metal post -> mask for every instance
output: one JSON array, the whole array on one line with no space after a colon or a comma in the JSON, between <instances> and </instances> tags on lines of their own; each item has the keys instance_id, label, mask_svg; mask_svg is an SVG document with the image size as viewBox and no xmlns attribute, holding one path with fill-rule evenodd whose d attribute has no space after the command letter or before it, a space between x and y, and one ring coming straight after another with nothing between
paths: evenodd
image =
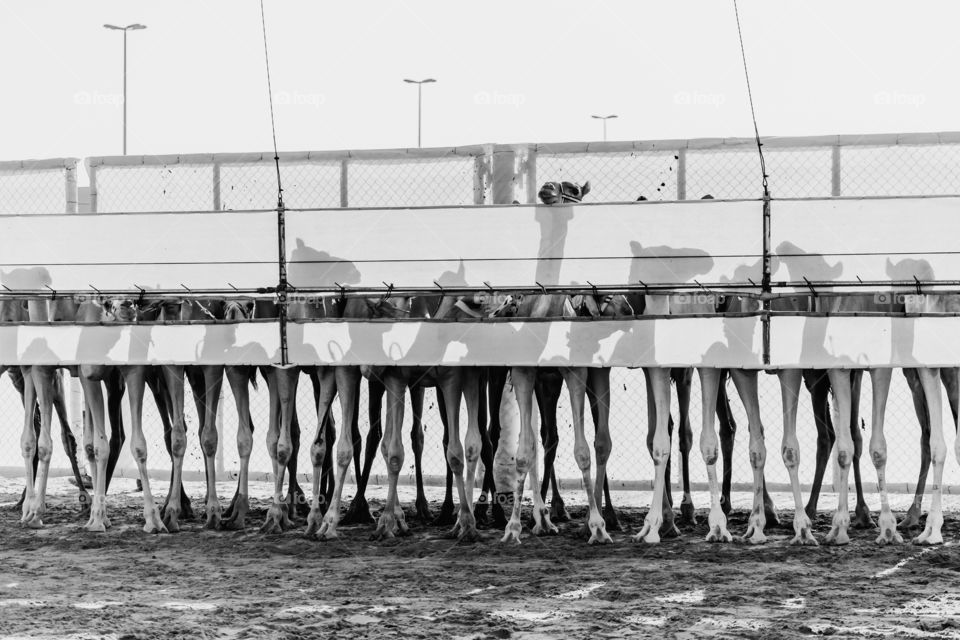
<instances>
[{"instance_id":1,"label":"metal post","mask_svg":"<svg viewBox=\"0 0 960 640\"><path fill-rule=\"evenodd\" d=\"M763 226L762 289L763 298L762 305L763 313L762 318L763 364L768 366L771 360L770 349L770 300L769 295L772 291L771 274L771 201L769 191L765 190L763 200Z\"/></svg>"},{"instance_id":2,"label":"metal post","mask_svg":"<svg viewBox=\"0 0 960 640\"><path fill-rule=\"evenodd\" d=\"M127 155L127 31L125 28L123 31L123 156Z\"/></svg>"},{"instance_id":3,"label":"metal post","mask_svg":"<svg viewBox=\"0 0 960 640\"><path fill-rule=\"evenodd\" d=\"M77 165L75 161L69 161L65 168L65 213L77 213L78 207Z\"/></svg>"},{"instance_id":4,"label":"metal post","mask_svg":"<svg viewBox=\"0 0 960 640\"><path fill-rule=\"evenodd\" d=\"M421 145L421 127L422 119L421 121L422 111L422 83L418 83L418 144L418 148L422 148Z\"/></svg>"},{"instance_id":5,"label":"metal post","mask_svg":"<svg viewBox=\"0 0 960 640\"><path fill-rule=\"evenodd\" d=\"M349 167L347 159L342 159L340 165L340 207L349 207L348 188L348 181Z\"/></svg>"},{"instance_id":6,"label":"metal post","mask_svg":"<svg viewBox=\"0 0 960 640\"><path fill-rule=\"evenodd\" d=\"M832 164L831 168L832 184L831 195L837 197L841 195L841 147L837 145L832 148Z\"/></svg>"},{"instance_id":7,"label":"metal post","mask_svg":"<svg viewBox=\"0 0 960 640\"><path fill-rule=\"evenodd\" d=\"M213 170L213 174L212 178L213 182L213 210L218 211L222 210L221 193L220 185L221 181L221 164L215 161L212 168Z\"/></svg>"},{"instance_id":8,"label":"metal post","mask_svg":"<svg viewBox=\"0 0 960 640\"><path fill-rule=\"evenodd\" d=\"M686 148L682 148L678 150L677 157L678 161L677 172L677 200L686 200Z\"/></svg>"},{"instance_id":9,"label":"metal post","mask_svg":"<svg viewBox=\"0 0 960 640\"><path fill-rule=\"evenodd\" d=\"M97 166L91 163L89 158L86 160L89 185L89 213L98 213L97 174Z\"/></svg>"}]
</instances>

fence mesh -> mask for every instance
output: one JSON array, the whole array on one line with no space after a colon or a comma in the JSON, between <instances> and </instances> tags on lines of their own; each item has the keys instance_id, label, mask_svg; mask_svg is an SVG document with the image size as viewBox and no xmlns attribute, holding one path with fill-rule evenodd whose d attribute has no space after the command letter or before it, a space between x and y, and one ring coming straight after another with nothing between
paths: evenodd
<instances>
[{"instance_id":1,"label":"fence mesh","mask_svg":"<svg viewBox=\"0 0 960 640\"><path fill-rule=\"evenodd\" d=\"M744 144L732 147L611 151L571 152L530 152L537 180L591 181L590 202L631 201L642 195L652 200L695 199L710 194L716 198L756 198L761 195L759 163L754 147ZM285 202L295 208L460 205L491 202L488 168L479 156L446 154L435 157L340 158L282 162ZM792 147L777 145L766 149L767 169L773 197L821 197L833 195L915 195L960 193L960 144L930 144L824 145L800 142ZM96 164L96 208L101 212L164 210L267 209L276 205L276 181L272 157L218 162L124 165ZM642 371L617 369L612 372L611 430L614 446L608 469L613 484L649 482L654 468L646 449L647 401ZM887 476L891 491L913 491L920 463L919 426L910 392L903 375L895 373L885 416L889 455ZM0 212L64 210L64 171L22 174L0 174ZM777 376L759 373L760 401L768 454L767 479L773 486L790 482L779 456L782 422L780 390ZM23 408L10 383L0 384L0 416L6 424L0 467L21 468L17 443ZM428 389L423 420L425 432L424 474L442 478L445 469L441 427L434 391ZM219 466L225 474L235 473L239 465L236 447L237 414L228 385L223 387ZM256 445L250 462L253 475L268 476L272 467L264 444L268 404L264 383L251 396ZM745 485L751 483L746 416L732 381L726 384L739 431L734 455L733 482ZM797 424L802 454L801 479L807 485L812 477L816 436L809 394L803 390ZM556 471L561 478L579 478L574 458L569 402L564 394L559 407L560 437ZM146 401L144 427L150 447L150 468L166 466L161 424L151 398ZM695 483L707 482L698 444L701 425L699 379L694 375L690 419L695 433L690 476ZM312 438L318 424L309 381L303 377L297 398L304 443ZM187 402L189 441L185 470L200 473L204 468L196 434L197 418L191 402ZM864 440L868 442L871 413L869 376L865 376L860 410ZM960 468L948 462L944 483L960 485ZM118 469L133 478L137 469L125 450ZM301 472L309 473L309 451L302 445L299 460ZM874 487L868 454L862 460L869 490ZM412 449L407 445L406 478L413 478ZM52 465L65 468L68 463L58 446ZM404 441L409 443L410 404L405 411ZM387 473L379 454L374 465L374 474ZM367 432L366 409L361 410L361 431ZM674 482L679 482L679 465L673 464ZM678 409L674 391L672 414L676 420ZM944 425L953 424L945 406ZM366 408L366 384L360 405ZM675 436L673 460L678 460Z\"/></svg>"}]
</instances>

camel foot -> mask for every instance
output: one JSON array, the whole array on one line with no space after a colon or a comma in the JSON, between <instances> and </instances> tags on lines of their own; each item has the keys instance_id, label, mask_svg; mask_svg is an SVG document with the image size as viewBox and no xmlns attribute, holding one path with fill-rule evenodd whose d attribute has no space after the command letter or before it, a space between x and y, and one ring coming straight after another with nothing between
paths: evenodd
<instances>
[{"instance_id":1,"label":"camel foot","mask_svg":"<svg viewBox=\"0 0 960 640\"><path fill-rule=\"evenodd\" d=\"M219 528L221 521L221 508L218 501L216 501L207 504L206 511L206 521L204 527L205 529L214 530Z\"/></svg>"},{"instance_id":2,"label":"camel foot","mask_svg":"<svg viewBox=\"0 0 960 640\"><path fill-rule=\"evenodd\" d=\"M466 542L475 542L480 538L476 526L476 522L471 511L467 510L463 510L460 514L457 524L452 531L458 531L457 539Z\"/></svg>"},{"instance_id":3,"label":"camel foot","mask_svg":"<svg viewBox=\"0 0 960 640\"><path fill-rule=\"evenodd\" d=\"M328 508L324 516L319 528L316 532L315 537L319 540L324 541L336 539L339 535L337 530L338 522L338 509Z\"/></svg>"},{"instance_id":4,"label":"camel foot","mask_svg":"<svg viewBox=\"0 0 960 640\"><path fill-rule=\"evenodd\" d=\"M424 524L429 524L433 517L429 507L429 503L424 495L419 494L415 502L415 516L418 521Z\"/></svg>"},{"instance_id":5,"label":"camel foot","mask_svg":"<svg viewBox=\"0 0 960 640\"><path fill-rule=\"evenodd\" d=\"M818 546L818 543L812 533L812 523L805 513L801 511L795 514L794 521L794 530L795 534L794 538L790 541L790 545L801 546Z\"/></svg>"},{"instance_id":6,"label":"camel foot","mask_svg":"<svg viewBox=\"0 0 960 640\"><path fill-rule=\"evenodd\" d=\"M622 531L623 528L619 520L616 510L612 506L608 505L604 508L602 513L605 525L607 531Z\"/></svg>"},{"instance_id":7,"label":"camel foot","mask_svg":"<svg viewBox=\"0 0 960 640\"><path fill-rule=\"evenodd\" d=\"M750 517L748 521L748 527L746 532L742 539L745 542L751 544L763 544L767 542L767 538L764 532L764 529L766 524L765 517L762 512L754 512Z\"/></svg>"},{"instance_id":8,"label":"camel foot","mask_svg":"<svg viewBox=\"0 0 960 640\"><path fill-rule=\"evenodd\" d=\"M639 533L632 537L634 542L641 542L649 544L658 544L661 540L659 533L659 529L663 523L657 521L657 518L652 518L648 515Z\"/></svg>"},{"instance_id":9,"label":"camel foot","mask_svg":"<svg viewBox=\"0 0 960 640\"><path fill-rule=\"evenodd\" d=\"M45 507L44 500L37 495L32 499L23 501L22 508L22 513L21 524L29 528L38 529L43 527L42 518L45 512Z\"/></svg>"},{"instance_id":10,"label":"camel foot","mask_svg":"<svg viewBox=\"0 0 960 640\"><path fill-rule=\"evenodd\" d=\"M179 523L180 511L179 505L169 504L166 509L161 510L160 514L164 525L168 532L172 533L176 533L180 531Z\"/></svg>"},{"instance_id":11,"label":"camel foot","mask_svg":"<svg viewBox=\"0 0 960 640\"><path fill-rule=\"evenodd\" d=\"M375 521L370 512L369 506L364 496L359 494L353 498L347 511L339 522L346 526L350 525L365 524L373 524Z\"/></svg>"},{"instance_id":12,"label":"camel foot","mask_svg":"<svg viewBox=\"0 0 960 640\"><path fill-rule=\"evenodd\" d=\"M264 524L260 527L260 532L266 534L279 534L289 529L293 526L288 516L288 505L284 503L277 504L273 502L268 510Z\"/></svg>"},{"instance_id":13,"label":"camel foot","mask_svg":"<svg viewBox=\"0 0 960 640\"><path fill-rule=\"evenodd\" d=\"M112 525L106 515L106 507L102 500L95 500L91 512L91 517L88 523L84 527L87 531L99 533L104 532Z\"/></svg>"},{"instance_id":14,"label":"camel foot","mask_svg":"<svg viewBox=\"0 0 960 640\"><path fill-rule=\"evenodd\" d=\"M726 525L727 523L726 516L723 514L722 509L712 508L708 518L708 522L710 529L705 539L707 542L716 543L727 543L732 542L733 538Z\"/></svg>"},{"instance_id":15,"label":"camel foot","mask_svg":"<svg viewBox=\"0 0 960 640\"><path fill-rule=\"evenodd\" d=\"M536 508L533 513L534 525L532 528L532 533L537 536L548 535L557 535L559 532L558 528L551 522L550 515L550 510L544 506L539 509L539 517Z\"/></svg>"},{"instance_id":16,"label":"camel foot","mask_svg":"<svg viewBox=\"0 0 960 640\"><path fill-rule=\"evenodd\" d=\"M903 540L902 536L897 530L897 525L896 520L893 515L889 510L882 510L878 519L878 525L881 532L875 541L877 545L882 546L890 544L902 544Z\"/></svg>"},{"instance_id":17,"label":"camel foot","mask_svg":"<svg viewBox=\"0 0 960 640\"><path fill-rule=\"evenodd\" d=\"M565 507L565 504L558 495L552 499L549 514L550 520L557 523L568 522L572 519Z\"/></svg>"},{"instance_id":18,"label":"camel foot","mask_svg":"<svg viewBox=\"0 0 960 640\"><path fill-rule=\"evenodd\" d=\"M811 521L813 521L816 519L817 511L817 505L813 503L808 503L804 510L804 512Z\"/></svg>"},{"instance_id":19,"label":"camel foot","mask_svg":"<svg viewBox=\"0 0 960 640\"><path fill-rule=\"evenodd\" d=\"M227 512L224 512L220 525L221 529L226 530L232 530L236 531L245 529L246 517L249 511L249 504L248 497L243 494L236 494L232 503Z\"/></svg>"},{"instance_id":20,"label":"camel foot","mask_svg":"<svg viewBox=\"0 0 960 640\"><path fill-rule=\"evenodd\" d=\"M920 507L914 504L908 510L904 517L896 527L902 531L920 527Z\"/></svg>"},{"instance_id":21,"label":"camel foot","mask_svg":"<svg viewBox=\"0 0 960 640\"><path fill-rule=\"evenodd\" d=\"M383 541L395 537L398 530L398 525L396 517L385 508L378 521L378 525L374 533L370 535L370 540L375 541Z\"/></svg>"},{"instance_id":22,"label":"camel foot","mask_svg":"<svg viewBox=\"0 0 960 640\"><path fill-rule=\"evenodd\" d=\"M928 513L926 524L923 532L912 540L913 544L920 545L939 545L944 543L941 532L943 521L942 514Z\"/></svg>"},{"instance_id":23,"label":"camel foot","mask_svg":"<svg viewBox=\"0 0 960 640\"><path fill-rule=\"evenodd\" d=\"M866 504L857 504L855 511L854 518L851 523L855 529L874 529L877 525L873 520L869 509Z\"/></svg>"},{"instance_id":24,"label":"camel foot","mask_svg":"<svg viewBox=\"0 0 960 640\"><path fill-rule=\"evenodd\" d=\"M825 539L826 544L842 546L850 543L848 533L848 529L850 522L849 514L839 512L834 515L831 528Z\"/></svg>"},{"instance_id":25,"label":"camel foot","mask_svg":"<svg viewBox=\"0 0 960 640\"><path fill-rule=\"evenodd\" d=\"M521 538L522 526L520 520L511 518L511 520L506 525L504 534L501 540L502 544L510 543L518 545L521 543Z\"/></svg>"},{"instance_id":26,"label":"camel foot","mask_svg":"<svg viewBox=\"0 0 960 640\"><path fill-rule=\"evenodd\" d=\"M145 533L153 534L166 533L168 532L161 519L159 511L155 506L151 509L145 509L144 516L145 523L143 529Z\"/></svg>"},{"instance_id":27,"label":"camel foot","mask_svg":"<svg viewBox=\"0 0 960 640\"><path fill-rule=\"evenodd\" d=\"M684 496L680 506L680 517L677 524L684 526L695 526L697 523L694 506L692 500L688 500L688 496Z\"/></svg>"},{"instance_id":28,"label":"camel foot","mask_svg":"<svg viewBox=\"0 0 960 640\"><path fill-rule=\"evenodd\" d=\"M455 514L455 509L452 501L448 502L446 500L443 504L439 513L430 523L431 526L441 526L445 527L454 525L457 521L457 518Z\"/></svg>"},{"instance_id":29,"label":"camel foot","mask_svg":"<svg viewBox=\"0 0 960 640\"><path fill-rule=\"evenodd\" d=\"M607 531L604 519L598 513L588 519L587 524L590 534L587 544L612 544L613 541Z\"/></svg>"},{"instance_id":30,"label":"camel foot","mask_svg":"<svg viewBox=\"0 0 960 640\"><path fill-rule=\"evenodd\" d=\"M306 518L310 511L310 502L299 485L294 481L287 494L285 502L288 504L288 512L290 519L297 516Z\"/></svg>"},{"instance_id":31,"label":"camel foot","mask_svg":"<svg viewBox=\"0 0 960 640\"><path fill-rule=\"evenodd\" d=\"M665 508L662 513L661 520L661 524L658 533L660 539L665 539L676 538L680 536L680 532L675 523L675 516L673 510L669 508Z\"/></svg>"},{"instance_id":32,"label":"camel foot","mask_svg":"<svg viewBox=\"0 0 960 640\"><path fill-rule=\"evenodd\" d=\"M508 521L502 505L498 504L494 504L491 509L492 515L492 526L495 528L505 528Z\"/></svg>"},{"instance_id":33,"label":"camel foot","mask_svg":"<svg viewBox=\"0 0 960 640\"><path fill-rule=\"evenodd\" d=\"M323 520L323 516L318 506L316 509L312 508L307 517L307 526L305 532L305 536L309 538L315 537L318 533L322 526Z\"/></svg>"}]
</instances>

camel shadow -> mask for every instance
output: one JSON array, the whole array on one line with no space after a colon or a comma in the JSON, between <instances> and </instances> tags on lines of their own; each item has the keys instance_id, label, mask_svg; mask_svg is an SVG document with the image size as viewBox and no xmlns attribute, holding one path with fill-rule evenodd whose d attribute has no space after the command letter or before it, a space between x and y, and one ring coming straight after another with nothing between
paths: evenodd
<instances>
[{"instance_id":1,"label":"camel shadow","mask_svg":"<svg viewBox=\"0 0 960 640\"><path fill-rule=\"evenodd\" d=\"M295 238L295 245L288 262L288 280L292 286L305 288L328 287L339 285L358 284L361 280L361 274L354 263L309 246L300 238Z\"/></svg>"},{"instance_id":2,"label":"camel shadow","mask_svg":"<svg viewBox=\"0 0 960 640\"><path fill-rule=\"evenodd\" d=\"M0 285L10 289L33 290L40 290L52 285L52 278L48 270L44 267L32 267L28 268L15 268L8 272L0 271Z\"/></svg>"},{"instance_id":3,"label":"camel shadow","mask_svg":"<svg viewBox=\"0 0 960 640\"><path fill-rule=\"evenodd\" d=\"M694 248L676 248L664 245L644 247L637 241L630 241L631 255L628 282L632 283L643 282L650 284L672 284L687 283L696 276L709 273L714 265L714 259L705 251Z\"/></svg>"}]
</instances>

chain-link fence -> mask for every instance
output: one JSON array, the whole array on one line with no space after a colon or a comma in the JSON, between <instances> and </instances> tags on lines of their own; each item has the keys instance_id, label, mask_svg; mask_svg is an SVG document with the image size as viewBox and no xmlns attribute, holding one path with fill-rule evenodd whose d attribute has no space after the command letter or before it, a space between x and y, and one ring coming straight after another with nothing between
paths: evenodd
<instances>
[{"instance_id":1,"label":"chain-link fence","mask_svg":"<svg viewBox=\"0 0 960 640\"><path fill-rule=\"evenodd\" d=\"M285 204L291 208L447 206L535 201L537 185L548 180L591 181L590 202L615 201L697 199L707 194L719 199L758 198L762 193L759 164L754 140L718 140L542 145L489 145L444 149L280 154ZM960 194L960 133L910 136L832 137L764 140L764 150L773 197L825 197L841 195L901 195ZM271 209L276 205L276 172L272 154L231 154L227 155L91 158L86 161L90 187L90 209L97 212ZM646 447L647 403L642 371L617 369L612 374L611 433L615 445L608 469L615 486L646 487L654 472ZM919 425L905 377L896 372L887 408L886 431L890 456L887 473L891 491L913 491L920 462ZM760 373L760 400L768 451L767 480L773 487L790 481L779 459L782 420L780 390L776 376ZM424 473L435 480L443 477L442 429L433 390L428 390L424 418L425 437ZM23 411L9 383L0 386L0 417L7 423L2 467L20 467L16 443ZM268 475L271 467L264 443L267 421L267 394L264 382L250 397L256 433L251 469L255 477ZM237 419L233 399L226 384L220 417L221 449L217 465L223 472L235 472L239 464L235 443ZM734 456L733 482L745 488L751 481L745 413L732 383L727 383L735 419L740 428ZM806 484L812 477L816 435L809 395L803 391L797 425L803 459L801 478ZM563 395L558 412L561 435L556 468L561 478L577 479L568 399ZM162 444L162 428L151 399L145 402L145 431L150 445L150 468L162 468L168 460ZM699 380L694 376L690 418L695 434L691 468L691 480L702 485L707 481L698 446L701 423ZM0 177L3 210L25 208L33 191L65 193L65 182L9 192ZM317 423L309 381L303 377L298 398L304 444L312 439ZM185 470L202 473L202 457L196 437L196 412L189 401L186 408L190 438ZM871 416L869 376L865 376L861 405L864 438L868 441ZM118 469L127 476L135 476L135 468L126 451ZM948 463L945 483L960 484L960 470ZM301 446L300 472L309 473L308 447ZM367 432L365 384L361 408L361 431ZM412 449L407 445L407 480L413 477ZM407 406L403 439L407 442L411 412ZM373 473L386 474L378 454ZM53 465L68 466L58 449ZM675 481L679 481L679 465L673 465ZM945 409L945 425L953 424ZM339 403L333 407L339 423ZM866 454L862 465L872 466Z\"/></svg>"}]
</instances>

